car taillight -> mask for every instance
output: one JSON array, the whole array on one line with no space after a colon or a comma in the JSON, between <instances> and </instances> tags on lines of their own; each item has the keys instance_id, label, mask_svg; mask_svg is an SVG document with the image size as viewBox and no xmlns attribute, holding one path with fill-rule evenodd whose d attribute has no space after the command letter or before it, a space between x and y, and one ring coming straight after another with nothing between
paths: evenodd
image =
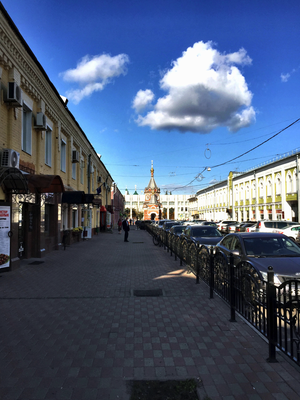
<instances>
[{"instance_id":1,"label":"car taillight","mask_svg":"<svg viewBox=\"0 0 300 400\"><path fill-rule=\"evenodd\" d=\"M258 227L260 228L261 227L261 223L259 223Z\"/></svg>"}]
</instances>

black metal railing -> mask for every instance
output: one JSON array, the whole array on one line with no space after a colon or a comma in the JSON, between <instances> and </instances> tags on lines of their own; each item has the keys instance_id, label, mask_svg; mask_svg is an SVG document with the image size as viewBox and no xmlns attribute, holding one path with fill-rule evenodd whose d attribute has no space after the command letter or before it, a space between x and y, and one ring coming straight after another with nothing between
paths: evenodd
<instances>
[{"instance_id":1,"label":"black metal railing","mask_svg":"<svg viewBox=\"0 0 300 400\"><path fill-rule=\"evenodd\" d=\"M171 256L175 255L175 260L179 259L180 265L184 265L196 276L196 283L203 281L209 286L211 299L215 292L230 305L230 321L236 321L235 316L236 311L269 340L269 362L276 362L276 347L282 351L300 366L300 280L289 280L276 287L274 283L274 271L270 265L267 276L268 280L263 280L259 273L247 262L241 262L235 266L233 260L233 255L228 259L225 254L219 252L215 254L214 246L208 246L191 243L152 225L147 225L146 229L153 237L159 237L163 247L170 252Z\"/></svg>"}]
</instances>

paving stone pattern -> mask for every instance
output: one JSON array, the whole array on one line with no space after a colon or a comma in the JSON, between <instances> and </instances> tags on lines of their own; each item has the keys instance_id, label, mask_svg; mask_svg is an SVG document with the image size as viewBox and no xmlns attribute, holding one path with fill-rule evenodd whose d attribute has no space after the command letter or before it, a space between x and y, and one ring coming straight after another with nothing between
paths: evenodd
<instances>
[{"instance_id":1,"label":"paving stone pattern","mask_svg":"<svg viewBox=\"0 0 300 400\"><path fill-rule=\"evenodd\" d=\"M47 255L39 265L31 265L37 259L23 260L20 269L6 273L0 272L0 306L1 314L0 337L0 400L42 400L46 399L99 400L130 400L128 382L135 379L148 380L184 379L195 378L199 381L199 399L209 398L213 400L250 399L300 399L300 368L277 352L278 363L268 363L268 344L238 316L236 323L229 322L231 309L219 298L209 299L209 289L204 283L195 284L195 277L189 273L163 248L154 246L148 232L131 230L129 236L130 243L124 243L123 235L104 233ZM158 297L148 296L136 297L134 290L154 290L161 289L163 295Z\"/></svg>"}]
</instances>

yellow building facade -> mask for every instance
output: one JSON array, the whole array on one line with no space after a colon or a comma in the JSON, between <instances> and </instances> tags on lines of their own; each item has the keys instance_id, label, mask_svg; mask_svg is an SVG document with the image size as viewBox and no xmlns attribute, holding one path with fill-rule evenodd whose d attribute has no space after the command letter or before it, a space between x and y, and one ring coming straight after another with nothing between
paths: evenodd
<instances>
[{"instance_id":1,"label":"yellow building facade","mask_svg":"<svg viewBox=\"0 0 300 400\"><path fill-rule=\"evenodd\" d=\"M48 252L59 248L63 238L70 243L81 235L88 238L100 230L107 228L107 217L113 210L113 179L83 131L68 108L66 99L59 94L4 8L0 2L0 181L0 208L9 207L11 220L8 232L10 252L10 267L17 266L21 257L41 257Z\"/></svg>"}]
</instances>

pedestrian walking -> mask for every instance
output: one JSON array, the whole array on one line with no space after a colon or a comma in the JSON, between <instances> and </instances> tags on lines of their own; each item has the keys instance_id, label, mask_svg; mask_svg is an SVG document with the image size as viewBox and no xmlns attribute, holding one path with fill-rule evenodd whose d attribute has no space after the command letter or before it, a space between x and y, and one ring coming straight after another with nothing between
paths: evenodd
<instances>
[{"instance_id":1,"label":"pedestrian walking","mask_svg":"<svg viewBox=\"0 0 300 400\"><path fill-rule=\"evenodd\" d=\"M122 221L119 217L118 224L118 233L121 234L122 226Z\"/></svg>"},{"instance_id":2,"label":"pedestrian walking","mask_svg":"<svg viewBox=\"0 0 300 400\"><path fill-rule=\"evenodd\" d=\"M124 238L124 242L129 242L128 240L128 236L130 228L129 226L128 219L127 217L123 222L122 224L124 232L125 232Z\"/></svg>"}]
</instances>

